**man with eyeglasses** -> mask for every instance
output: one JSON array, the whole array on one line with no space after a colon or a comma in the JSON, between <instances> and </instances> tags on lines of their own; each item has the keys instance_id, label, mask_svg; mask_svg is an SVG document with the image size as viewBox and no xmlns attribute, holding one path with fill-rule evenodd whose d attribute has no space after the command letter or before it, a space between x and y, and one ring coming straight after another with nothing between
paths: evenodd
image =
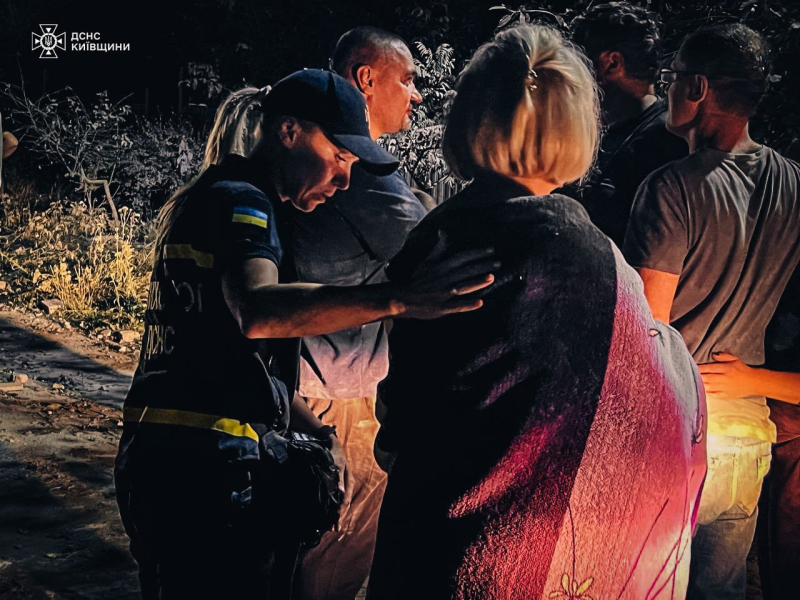
<instances>
[{"instance_id":1,"label":"man with eyeglasses","mask_svg":"<svg viewBox=\"0 0 800 600\"><path fill-rule=\"evenodd\" d=\"M336 427L349 469L353 498L340 531L326 533L319 545L302 556L296 579L295 600L354 600L370 570L377 531L377 521L387 477L374 459L373 448L378 426L375 410L378 383L385 378L388 368L388 337L385 325L379 321L332 334L303 338L298 393L325 425ZM338 191L330 200L309 213L291 213L291 245L297 276L302 281L340 285L367 285L386 281L383 268L402 246L409 232L427 212L399 172L383 177L371 175L356 165L353 170L349 189ZM358 27L340 36L329 66L363 94L369 115L370 134L373 139L410 128L413 106L422 100L414 84L416 69L410 50L398 35L372 27Z\"/></svg>"},{"instance_id":2,"label":"man with eyeglasses","mask_svg":"<svg viewBox=\"0 0 800 600\"><path fill-rule=\"evenodd\" d=\"M797 199L800 188L800 166L749 137L749 124L767 88L768 68L767 46L761 36L742 24L705 27L686 37L672 63L661 75L668 85L668 128L688 142L691 154L656 171L645 180L637 193L624 245L624 255L643 277L645 293L655 318L671 324L681 333L694 358L705 372L733 354L749 365L763 365L765 329L800 258L800 210ZM721 395L707 388L709 468L697 517L698 525L693 544L688 598L744 599L746 588L746 558L754 536L758 501L776 433L765 398L742 388L741 394Z\"/></svg>"},{"instance_id":3,"label":"man with eyeglasses","mask_svg":"<svg viewBox=\"0 0 800 600\"><path fill-rule=\"evenodd\" d=\"M593 223L620 247L623 241L632 203L639 184L654 170L687 154L686 142L666 130L667 103L655 95L654 84L661 58L662 48L659 15L623 1L593 6L572 22L572 40L584 49L594 66L598 84L603 92L601 98L602 118L605 129L596 165L587 183L578 189L568 186L564 192L580 201L587 210Z\"/></svg>"}]
</instances>

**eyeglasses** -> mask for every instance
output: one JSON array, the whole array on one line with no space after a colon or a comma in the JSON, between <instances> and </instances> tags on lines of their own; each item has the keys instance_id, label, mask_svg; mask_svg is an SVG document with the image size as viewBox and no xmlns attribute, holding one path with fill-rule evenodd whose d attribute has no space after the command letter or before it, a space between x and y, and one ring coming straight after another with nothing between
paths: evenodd
<instances>
[{"instance_id":1,"label":"eyeglasses","mask_svg":"<svg viewBox=\"0 0 800 600\"><path fill-rule=\"evenodd\" d=\"M659 82L667 87L673 83L677 80L678 75L685 74L698 74L700 71L690 70L676 70L665 68L660 70L659 75Z\"/></svg>"}]
</instances>

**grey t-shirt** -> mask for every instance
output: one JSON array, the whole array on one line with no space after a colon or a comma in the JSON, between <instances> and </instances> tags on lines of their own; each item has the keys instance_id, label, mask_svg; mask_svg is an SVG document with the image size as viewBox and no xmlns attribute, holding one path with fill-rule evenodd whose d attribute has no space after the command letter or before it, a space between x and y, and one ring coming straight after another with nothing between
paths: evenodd
<instances>
[{"instance_id":1,"label":"grey t-shirt","mask_svg":"<svg viewBox=\"0 0 800 600\"><path fill-rule=\"evenodd\" d=\"M800 166L763 145L758 151L750 154L733 154L705 147L652 173L640 186L633 207L624 245L624 254L631 265L680 275L670 317L671 324L680 332L697 363L710 362L712 353L722 351L738 355L746 364L759 365L764 362L764 333L787 283L800 259L800 208L798 201Z\"/></svg>"}]
</instances>

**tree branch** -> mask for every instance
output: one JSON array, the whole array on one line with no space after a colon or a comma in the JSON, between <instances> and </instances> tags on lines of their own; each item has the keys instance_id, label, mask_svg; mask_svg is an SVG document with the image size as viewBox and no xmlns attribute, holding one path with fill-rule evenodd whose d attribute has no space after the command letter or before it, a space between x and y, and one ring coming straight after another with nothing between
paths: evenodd
<instances>
[{"instance_id":1,"label":"tree branch","mask_svg":"<svg viewBox=\"0 0 800 600\"><path fill-rule=\"evenodd\" d=\"M86 175L82 167L81 166L80 171L81 178L84 183L88 185L102 185L104 189L106 198L108 202L114 224L118 227L120 225L118 212L115 204L113 200L108 181L103 179L89 179Z\"/></svg>"}]
</instances>

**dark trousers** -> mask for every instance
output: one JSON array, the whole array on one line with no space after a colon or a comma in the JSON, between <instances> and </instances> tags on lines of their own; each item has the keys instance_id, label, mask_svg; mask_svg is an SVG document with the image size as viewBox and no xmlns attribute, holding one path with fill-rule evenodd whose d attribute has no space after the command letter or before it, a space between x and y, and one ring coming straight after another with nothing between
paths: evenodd
<instances>
[{"instance_id":1,"label":"dark trousers","mask_svg":"<svg viewBox=\"0 0 800 600\"><path fill-rule=\"evenodd\" d=\"M254 494L251 472L245 466L170 469L161 464L147 469L133 469L115 472L117 498L124 527L131 541L130 550L138 565L143 600L247 598L282 600L289 597L296 552L288 551L276 552L276 540L280 538L269 528L279 521L257 502L258 488Z\"/></svg>"},{"instance_id":2,"label":"dark trousers","mask_svg":"<svg viewBox=\"0 0 800 600\"><path fill-rule=\"evenodd\" d=\"M800 437L774 444L771 471L765 482L762 500L758 534L759 542L759 567L764 600L782 600L799 597L797 578L800 571Z\"/></svg>"}]
</instances>

